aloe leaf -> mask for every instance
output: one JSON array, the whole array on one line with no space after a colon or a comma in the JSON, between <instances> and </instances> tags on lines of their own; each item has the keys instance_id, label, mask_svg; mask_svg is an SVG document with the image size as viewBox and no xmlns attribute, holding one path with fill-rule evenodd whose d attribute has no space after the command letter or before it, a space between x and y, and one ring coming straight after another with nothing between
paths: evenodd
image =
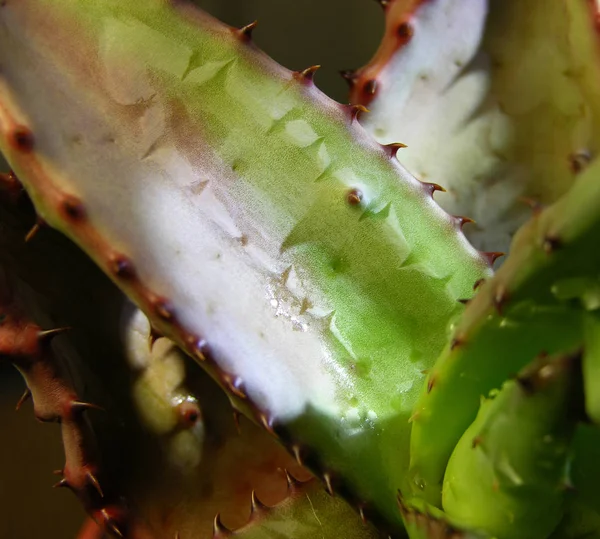
<instances>
[{"instance_id":1,"label":"aloe leaf","mask_svg":"<svg viewBox=\"0 0 600 539\"><path fill-rule=\"evenodd\" d=\"M501 389L482 403L478 416L459 441L448 463L443 486L443 506L448 515L465 527L484 530L494 537L517 539L546 539L558 525L564 512L567 487L567 468L571 443L577 422L582 417L581 354L562 354L556 357L540 357L520 373L516 379L506 382Z\"/></svg>"},{"instance_id":2,"label":"aloe leaf","mask_svg":"<svg viewBox=\"0 0 600 539\"><path fill-rule=\"evenodd\" d=\"M597 156L600 149L600 102L597 91L600 81L598 32L596 26L597 7L594 2L581 1L548 3L543 0L444 0L433 2L418 0L392 0L386 3L386 29L380 48L368 65L347 76L352 84L351 100L368 106L371 112L360 121L381 143L400 142L408 145L399 155L402 163L419 179L438 183L448 190L439 196L440 204L451 213L470 216L477 223L466 230L472 243L483 250L506 251L513 233L530 215L524 199L543 204L553 203L573 185L581 169Z\"/></svg>"},{"instance_id":3,"label":"aloe leaf","mask_svg":"<svg viewBox=\"0 0 600 539\"><path fill-rule=\"evenodd\" d=\"M571 467L571 480L573 487L576 500L585 505L598 514L600 514L600 493L597 488L598 480L600 476L600 430L596 426L586 425L580 425L574 439L573 450L573 459ZM595 532L599 533L600 527Z\"/></svg>"},{"instance_id":4,"label":"aloe leaf","mask_svg":"<svg viewBox=\"0 0 600 539\"><path fill-rule=\"evenodd\" d=\"M580 424L576 431L571 450L571 456L568 473L568 488L566 493L567 501L565 515L559 526L549 539L595 539L600 537L600 495L597 487L600 474L600 428L587 424Z\"/></svg>"},{"instance_id":5,"label":"aloe leaf","mask_svg":"<svg viewBox=\"0 0 600 539\"><path fill-rule=\"evenodd\" d=\"M600 422L600 393L598 385L600 382L600 320L597 315L591 314L585 319L585 344L583 360L583 365L585 389L586 412L591 420L598 425Z\"/></svg>"},{"instance_id":6,"label":"aloe leaf","mask_svg":"<svg viewBox=\"0 0 600 539\"><path fill-rule=\"evenodd\" d=\"M475 417L480 397L499 387L505 380L525 366L531 358L542 352L552 353L580 346L583 342L583 321L587 302L582 299L581 290L564 295L565 283L584 282L597 277L600 254L589 246L595 244L600 223L600 164L594 162L582 175L574 187L554 205L539 213L515 235L509 258L493 278L482 286L454 330L454 336L429 374L427 382L415 410L411 440L411 479L414 492L425 496L430 503L438 506L441 480L449 457L458 440Z\"/></svg>"},{"instance_id":7,"label":"aloe leaf","mask_svg":"<svg viewBox=\"0 0 600 539\"><path fill-rule=\"evenodd\" d=\"M408 419L426 370L444 345L447 324L462 310L457 300L468 296L475 281L491 273L484 258L471 248L460 231L460 221L444 213L430 198L435 186L419 183L391 157L396 149L380 147L353 121L359 110L330 101L311 82L312 70L300 74L283 69L254 48L249 39L252 27L237 30L226 27L187 5L151 0L23 0L0 7L0 148L32 197L41 218L70 237L91 256L144 311L154 326L202 363L229 392L236 406L276 434L335 491L342 492L369 515L382 515L392 528L400 527L395 498L408 464Z\"/></svg>"}]
</instances>

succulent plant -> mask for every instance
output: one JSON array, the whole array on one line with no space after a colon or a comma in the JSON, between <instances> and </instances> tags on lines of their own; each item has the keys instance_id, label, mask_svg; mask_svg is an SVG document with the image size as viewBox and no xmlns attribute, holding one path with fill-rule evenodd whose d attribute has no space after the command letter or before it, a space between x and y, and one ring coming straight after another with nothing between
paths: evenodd
<instances>
[{"instance_id":1,"label":"succulent plant","mask_svg":"<svg viewBox=\"0 0 600 539\"><path fill-rule=\"evenodd\" d=\"M79 539L119 536L131 538L339 538L503 538L600 536L598 481L598 284L600 261L594 245L600 218L599 166L596 161L595 11L583 0L546 7L539 1L383 1L388 28L379 52L367 67L345 76L353 83L353 105L335 103L313 84L317 66L294 72L279 66L252 44L253 23L240 29L227 27L186 2L157 0L7 0L0 2L0 148L12 170L0 178L0 358L10 361L24 374L38 419L60 422L66 461L57 486L72 489L91 516ZM461 232L469 218L446 213L432 197L448 179L456 208L474 210L487 217L475 242L491 250L479 253ZM516 200L524 194L536 202L530 219L515 235L507 262L492 276L496 252L524 219Z\"/></svg>"}]
</instances>

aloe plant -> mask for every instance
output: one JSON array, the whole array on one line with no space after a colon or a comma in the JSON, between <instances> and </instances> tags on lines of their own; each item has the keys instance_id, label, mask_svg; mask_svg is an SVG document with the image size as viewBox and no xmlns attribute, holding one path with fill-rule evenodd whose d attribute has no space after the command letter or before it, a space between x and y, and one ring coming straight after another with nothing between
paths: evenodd
<instances>
[{"instance_id":1,"label":"aloe plant","mask_svg":"<svg viewBox=\"0 0 600 539\"><path fill-rule=\"evenodd\" d=\"M356 539L383 537L521 537L598 532L592 475L574 473L575 494L568 496L569 468L594 470L595 426L586 431L580 424L597 418L595 302L599 264L593 245L598 221L598 164L592 164L595 109L592 30L580 34L566 25L577 46L558 62L589 66L576 89L553 87L551 111L573 101L585 104L585 130L568 122L560 137L583 132L587 158L577 160L577 182L564 170L527 194L557 204L535 214L516 236L508 260L493 278L491 267L498 253L476 251L461 232L469 217L449 215L432 198L439 185L418 180L418 152L402 167L403 140L375 140L358 121L380 136L379 118L418 122L421 133L455 130L453 112L463 113L443 90L451 80L468 78L467 64L479 48L504 51L496 36L503 24L527 13L524 35L549 39L544 17L563 23L561 9L542 11L540 2L476 2L466 14L460 2L383 1L389 28L375 61L350 78L375 111L371 118L363 105L334 103L313 84L317 66L294 72L275 64L251 42L255 24L231 29L187 3L142 0L10 0L0 4L0 147L13 172L2 177L3 211L0 353L24 374L39 419L60 421L66 458L57 486L73 489L91 516L80 539L108 534L139 539L162 537L345 537ZM474 178L504 173L510 187L522 173L533 186L565 156L549 152L546 138L527 158L468 172ZM412 110L392 90L417 96L421 77L407 77L419 64L446 77L426 105L440 114L411 119ZM452 153L431 156L433 170L464 170L464 146L479 138L470 131L470 122ZM549 118L537 109L532 116L512 118L505 146L520 155L529 127ZM508 71L492 84L491 96L501 104L526 83ZM582 2L568 10L577 29L593 28L588 5ZM459 104L470 112L483 102L468 94ZM531 101L545 102L546 90L533 85ZM499 104L482 129L494 126L503 109ZM86 283L90 296L70 288L73 281ZM47 225L57 231L35 239L34 232ZM514 72L521 73L530 58L517 58ZM477 413L480 397L499 393ZM514 188L497 196L514 205ZM488 88L486 80L473 90L478 97ZM554 518L538 525L551 505ZM456 61L454 43L467 47ZM474 22L457 33L456 21ZM551 358L527 366L540 353ZM438 36L431 46L418 35ZM27 234L23 220L38 223ZM383 72L385 84L370 74Z\"/></svg>"}]
</instances>

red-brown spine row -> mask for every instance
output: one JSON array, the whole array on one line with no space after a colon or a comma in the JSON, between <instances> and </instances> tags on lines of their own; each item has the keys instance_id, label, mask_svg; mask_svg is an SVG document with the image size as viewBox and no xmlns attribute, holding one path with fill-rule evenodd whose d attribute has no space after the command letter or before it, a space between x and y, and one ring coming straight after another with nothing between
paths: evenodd
<instances>
[{"instance_id":1,"label":"red-brown spine row","mask_svg":"<svg viewBox=\"0 0 600 539\"><path fill-rule=\"evenodd\" d=\"M421 4L428 0L413 0L396 3L392 0L376 0L384 8L386 16L386 28L384 38L377 52L368 65L355 71L345 71L341 74L349 83L351 90L351 101L368 105L380 90L381 73L400 49L408 45L416 32L411 20Z\"/></svg>"},{"instance_id":2,"label":"red-brown spine row","mask_svg":"<svg viewBox=\"0 0 600 539\"><path fill-rule=\"evenodd\" d=\"M60 422L66 459L64 468L55 472L63 477L53 486L57 488L67 488L75 493L93 515L103 517L96 520L104 525L106 531L117 536L123 536L120 527L113 518L102 518L113 512L106 509L105 496L92 446L91 435L83 414L91 410L102 410L98 406L80 400L71 385L65 378L51 348L51 341L69 329L59 328L45 331L26 319L12 301L4 300L0 305L0 360L10 361L22 374L28 387L16 406L18 410L28 398L32 398L36 418L43 422Z\"/></svg>"},{"instance_id":3,"label":"red-brown spine row","mask_svg":"<svg viewBox=\"0 0 600 539\"><path fill-rule=\"evenodd\" d=\"M358 512L365 523L370 522L380 530L386 530L388 525L386 520L381 513L356 495L353 489L347 484L342 475L324 467L317 451L302 445L295 441L293 435L285 426L277 424L271 424L271 429L273 433L283 444L294 457L299 465L311 471L315 477L319 478L326 492L331 496L338 495L345 500ZM286 474L288 481L288 494L293 494L304 483L295 479L286 469Z\"/></svg>"}]
</instances>

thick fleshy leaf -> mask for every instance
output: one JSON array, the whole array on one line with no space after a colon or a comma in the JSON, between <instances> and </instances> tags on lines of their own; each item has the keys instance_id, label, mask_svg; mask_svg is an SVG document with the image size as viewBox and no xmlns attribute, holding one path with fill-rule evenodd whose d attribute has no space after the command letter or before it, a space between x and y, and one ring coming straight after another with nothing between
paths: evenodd
<instances>
[{"instance_id":1,"label":"thick fleshy leaf","mask_svg":"<svg viewBox=\"0 0 600 539\"><path fill-rule=\"evenodd\" d=\"M576 353L538 358L518 375L516 379L506 382L500 390L482 403L478 416L464 434L454 450L445 473L443 489L443 508L451 518L466 528L484 530L492 537L519 539L546 539L558 525L565 511L565 501L568 484L567 469L571 443L577 422L583 418L581 355Z\"/></svg>"},{"instance_id":2,"label":"thick fleshy leaf","mask_svg":"<svg viewBox=\"0 0 600 539\"><path fill-rule=\"evenodd\" d=\"M600 46L596 24L596 2L581 0L566 2L549 2L542 0L392 0L386 3L386 30L380 49L370 63L350 76L353 102L366 104L372 112L361 119L365 127L382 143L401 142L409 146L399 154L401 162L420 179L444 185L448 192L439 196L440 204L451 213L468 216L477 222L466 230L475 245L485 250L503 251L508 248L511 236L530 214L523 197L543 204L553 202L573 184L577 174L600 151L600 101L597 90L600 83Z\"/></svg>"},{"instance_id":3,"label":"thick fleshy leaf","mask_svg":"<svg viewBox=\"0 0 600 539\"><path fill-rule=\"evenodd\" d=\"M596 425L600 425L600 323L600 319L597 313L592 313L586 317L584 333L584 348L583 365L585 389L585 393L586 411L589 417Z\"/></svg>"},{"instance_id":4,"label":"thick fleshy leaf","mask_svg":"<svg viewBox=\"0 0 600 539\"><path fill-rule=\"evenodd\" d=\"M483 284L454 330L453 338L428 376L428 380L415 410L411 440L411 476L414 492L423 494L433 504L439 504L440 483L450 454L463 433L475 417L481 395L486 395L523 367L538 354L572 349L583 344L583 319L587 308L595 308L592 299L600 264L600 252L594 248L600 230L600 162L591 165L572 189L554 205L539 213L515 235L509 258L492 279Z\"/></svg>"},{"instance_id":5,"label":"thick fleshy leaf","mask_svg":"<svg viewBox=\"0 0 600 539\"><path fill-rule=\"evenodd\" d=\"M391 156L395 150L377 145L354 120L360 110L330 101L313 86L310 73L288 72L258 52L249 39L252 26L238 31L221 25L183 3L152 0L21 0L0 6L0 147L26 187L42 217L77 242L142 308L154 326L203 363L229 392L239 408L272 430L334 490L344 493L373 517L382 516L394 529L400 526L395 497L408 463L408 419L426 370L444 345L447 323L462 310L457 300L468 296L476 279L489 275L489 267L460 233L460 221L444 213L430 198L436 187L416 181Z\"/></svg>"}]
</instances>

